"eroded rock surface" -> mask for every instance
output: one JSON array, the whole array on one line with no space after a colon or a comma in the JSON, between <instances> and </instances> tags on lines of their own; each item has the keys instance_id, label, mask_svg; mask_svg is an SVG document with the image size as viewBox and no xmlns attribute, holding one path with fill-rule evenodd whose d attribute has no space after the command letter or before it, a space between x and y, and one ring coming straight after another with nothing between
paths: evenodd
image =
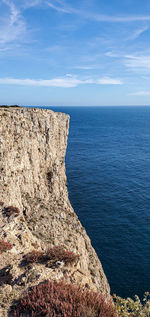
<instances>
[{"instance_id":1,"label":"eroded rock surface","mask_svg":"<svg viewBox=\"0 0 150 317\"><path fill-rule=\"evenodd\" d=\"M7 311L13 300L19 298L30 286L35 285L46 279L64 279L68 282L81 284L85 287L99 291L109 296L110 289L100 262L91 244L90 240L70 204L66 185L65 162L65 157L69 124L69 116L62 113L56 113L50 110L27 108L7 107L9 108L0 108L0 240L8 242L12 244L12 249L0 253L0 316L7 316ZM77 260L70 264L66 265L62 262L53 267L43 264L35 263L28 265L21 264L25 254L34 250L45 251L48 247L61 246L66 250L72 251L80 256ZM8 207L18 208L19 212L9 212Z\"/></svg>"}]
</instances>

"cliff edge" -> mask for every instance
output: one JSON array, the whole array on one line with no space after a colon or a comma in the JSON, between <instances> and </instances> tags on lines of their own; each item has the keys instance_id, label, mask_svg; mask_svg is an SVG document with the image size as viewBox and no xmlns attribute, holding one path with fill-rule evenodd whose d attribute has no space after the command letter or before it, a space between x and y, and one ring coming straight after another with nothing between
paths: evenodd
<instances>
[{"instance_id":1,"label":"cliff edge","mask_svg":"<svg viewBox=\"0 0 150 317\"><path fill-rule=\"evenodd\" d=\"M108 299L110 292L108 283L99 260L91 244L90 240L80 222L69 201L66 183L65 164L65 156L67 144L67 139L69 127L69 116L62 113L58 113L45 109L41 109L10 107L0 108L0 316L7 316L8 309L14 299L18 298L31 286L36 285L47 279L65 279L66 282L80 284L87 288L95 290L105 294ZM77 256L75 260L69 264L64 261L52 261L48 264L35 262L27 265L22 261L29 252L45 252L49 248L57 248L59 247Z\"/></svg>"}]
</instances>

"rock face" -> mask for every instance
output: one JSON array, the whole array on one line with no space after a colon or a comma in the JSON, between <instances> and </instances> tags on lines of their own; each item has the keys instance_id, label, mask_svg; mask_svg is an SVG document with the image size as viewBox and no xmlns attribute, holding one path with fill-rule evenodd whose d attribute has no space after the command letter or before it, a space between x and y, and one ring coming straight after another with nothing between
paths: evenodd
<instances>
[{"instance_id":1,"label":"rock face","mask_svg":"<svg viewBox=\"0 0 150 317\"><path fill-rule=\"evenodd\" d=\"M103 271L101 264L94 250L91 245L90 240L70 204L66 185L65 162L65 157L69 124L69 116L62 113L56 113L50 110L26 108L9 107L7 108L0 108L0 240L12 244L12 248L4 252L0 251L0 303L1 311L0 316L7 316L8 309L13 300L19 298L30 286L35 285L46 279L64 279L68 282L79 284L92 289L99 291L109 297L110 291L108 283ZM35 263L26 266L21 264L25 254L34 250L39 251L55 246L61 246L63 249L71 251L79 255L78 259L72 263L66 265L63 261L54 267L49 267L44 264ZM9 211L12 207L20 209L17 213Z\"/></svg>"}]
</instances>

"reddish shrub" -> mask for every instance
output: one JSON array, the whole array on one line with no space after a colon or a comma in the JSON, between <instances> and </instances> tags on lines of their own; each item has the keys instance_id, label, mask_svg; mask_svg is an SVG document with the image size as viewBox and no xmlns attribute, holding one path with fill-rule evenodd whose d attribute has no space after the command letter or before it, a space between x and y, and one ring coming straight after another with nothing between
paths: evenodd
<instances>
[{"instance_id":1,"label":"reddish shrub","mask_svg":"<svg viewBox=\"0 0 150 317\"><path fill-rule=\"evenodd\" d=\"M113 304L111 300L107 303L103 295L90 291L84 290L80 287L76 287L70 284L66 284L63 282L47 281L34 287L27 294L24 298L20 300L18 304L13 308L13 316L17 317L24 313L28 316L37 317L57 317L55 316L62 317L116 317L115 309Z\"/></svg>"},{"instance_id":2,"label":"reddish shrub","mask_svg":"<svg viewBox=\"0 0 150 317\"><path fill-rule=\"evenodd\" d=\"M73 261L79 257L80 256L73 253L74 252L64 250L62 247L57 246L57 247L50 248L46 251L45 252L39 251L35 251L37 250L32 251L27 254L26 254L24 258L25 262L30 263L38 262L39 263L45 263L49 261L53 262L51 263L53 264L57 262L58 261L62 261L66 264L73 262Z\"/></svg>"},{"instance_id":3,"label":"reddish shrub","mask_svg":"<svg viewBox=\"0 0 150 317\"><path fill-rule=\"evenodd\" d=\"M5 252L8 250L10 250L13 246L11 243L7 242L3 241L5 240L0 240L0 253Z\"/></svg>"},{"instance_id":4,"label":"reddish shrub","mask_svg":"<svg viewBox=\"0 0 150 317\"><path fill-rule=\"evenodd\" d=\"M20 212L19 208L11 206L7 206L9 207L5 207L4 212L5 210L6 215L9 216L13 215L18 216Z\"/></svg>"},{"instance_id":5,"label":"reddish shrub","mask_svg":"<svg viewBox=\"0 0 150 317\"><path fill-rule=\"evenodd\" d=\"M37 263L41 262L44 255L45 254L41 251L38 251L34 250L28 253L24 256L24 260L26 263L30 263L39 262Z\"/></svg>"},{"instance_id":6,"label":"reddish shrub","mask_svg":"<svg viewBox=\"0 0 150 317\"><path fill-rule=\"evenodd\" d=\"M56 261L62 261L66 264L73 262L75 259L79 258L79 255L73 253L73 252L65 250L62 247L58 246L57 247L49 248L46 253L45 255L45 259L47 260L51 260L55 262Z\"/></svg>"}]
</instances>

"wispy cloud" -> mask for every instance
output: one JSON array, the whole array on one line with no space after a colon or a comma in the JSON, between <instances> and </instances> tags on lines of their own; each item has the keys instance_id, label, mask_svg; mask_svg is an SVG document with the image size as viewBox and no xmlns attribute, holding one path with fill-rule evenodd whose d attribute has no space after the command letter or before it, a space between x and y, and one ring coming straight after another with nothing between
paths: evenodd
<instances>
[{"instance_id":1,"label":"wispy cloud","mask_svg":"<svg viewBox=\"0 0 150 317\"><path fill-rule=\"evenodd\" d=\"M6 78L0 78L0 84L16 85L33 86L37 86L54 87L62 87L66 88L75 87L78 85L83 83L83 82L77 79L69 78L56 78L48 80L44 80L42 79L38 80L32 79L26 78L28 79L24 79Z\"/></svg>"},{"instance_id":2,"label":"wispy cloud","mask_svg":"<svg viewBox=\"0 0 150 317\"><path fill-rule=\"evenodd\" d=\"M87 18L90 18L96 21L106 22L115 23L122 23L129 22L146 21L150 21L150 17L149 15L145 16L137 16L139 15L131 16L113 16L98 14L87 14Z\"/></svg>"},{"instance_id":3,"label":"wispy cloud","mask_svg":"<svg viewBox=\"0 0 150 317\"><path fill-rule=\"evenodd\" d=\"M63 3L65 2L58 0L54 0L56 1L46 1L47 5L51 8L61 13L72 14L80 14L80 11L70 6L66 5L66 3Z\"/></svg>"},{"instance_id":4,"label":"wispy cloud","mask_svg":"<svg viewBox=\"0 0 150 317\"><path fill-rule=\"evenodd\" d=\"M119 63L121 60L121 62L125 67L130 69L134 71L139 71L141 74L143 71L143 74L150 73L150 55L146 55L142 54L136 52L135 54L124 54L120 52L120 53L107 52L106 51L105 56L111 57L109 58L114 58L119 59Z\"/></svg>"},{"instance_id":5,"label":"wispy cloud","mask_svg":"<svg viewBox=\"0 0 150 317\"><path fill-rule=\"evenodd\" d=\"M132 33L131 34L126 40L132 40L137 39L140 35L141 37L141 33L142 34L150 28L148 26L144 26L136 30Z\"/></svg>"},{"instance_id":6,"label":"wispy cloud","mask_svg":"<svg viewBox=\"0 0 150 317\"><path fill-rule=\"evenodd\" d=\"M145 72L149 72L150 70L150 56L142 55L142 56L126 55L124 56L124 60L125 66L127 66L129 68L136 70L144 71Z\"/></svg>"},{"instance_id":7,"label":"wispy cloud","mask_svg":"<svg viewBox=\"0 0 150 317\"><path fill-rule=\"evenodd\" d=\"M112 52L110 51L108 52L107 53L106 51L105 56L117 58L121 56L120 55Z\"/></svg>"},{"instance_id":8,"label":"wispy cloud","mask_svg":"<svg viewBox=\"0 0 150 317\"><path fill-rule=\"evenodd\" d=\"M131 93L130 94L130 95L137 96L150 96L150 91L137 91L139 92Z\"/></svg>"},{"instance_id":9,"label":"wispy cloud","mask_svg":"<svg viewBox=\"0 0 150 317\"><path fill-rule=\"evenodd\" d=\"M55 2L53 1L47 1L48 6L57 11L63 13L71 14L75 14L81 16L83 17L81 18L92 20L99 22L118 23L134 22L143 21L150 21L150 15L131 15L133 16L127 15L128 16L123 15L117 16L101 14L93 12L86 11L82 9L76 9L73 7L69 6L65 3L63 1L57 0Z\"/></svg>"},{"instance_id":10,"label":"wispy cloud","mask_svg":"<svg viewBox=\"0 0 150 317\"><path fill-rule=\"evenodd\" d=\"M75 69L86 70L92 70L97 68L97 66L93 65L78 65L80 66L76 66L72 67Z\"/></svg>"},{"instance_id":11,"label":"wispy cloud","mask_svg":"<svg viewBox=\"0 0 150 317\"><path fill-rule=\"evenodd\" d=\"M59 12L66 13L73 13L69 11L69 10L62 7L57 6L50 2L47 2L48 6L55 10Z\"/></svg>"},{"instance_id":12,"label":"wispy cloud","mask_svg":"<svg viewBox=\"0 0 150 317\"><path fill-rule=\"evenodd\" d=\"M91 79L84 79L84 80L74 77L73 78L71 74L69 74L69 77L67 73L67 76L62 78L56 78L47 80L39 79L40 80L34 79L28 79L30 78L25 79L7 78L0 78L0 84L11 85L17 85L32 86L36 86L55 87L60 87L67 88L76 87L79 85L93 84L104 85L119 85L124 83L119 79L115 79L107 77L95 80Z\"/></svg>"},{"instance_id":13,"label":"wispy cloud","mask_svg":"<svg viewBox=\"0 0 150 317\"><path fill-rule=\"evenodd\" d=\"M35 7L41 4L42 4L43 0L24 0L23 4L22 5L23 8L26 9L33 7Z\"/></svg>"},{"instance_id":14,"label":"wispy cloud","mask_svg":"<svg viewBox=\"0 0 150 317\"><path fill-rule=\"evenodd\" d=\"M3 45L16 40L17 39L18 39L25 33L26 29L26 25L24 20L19 11L12 1L8 0L2 0L4 5L5 4L8 7L9 11L7 15L5 17L4 16L2 21L0 21L0 44Z\"/></svg>"},{"instance_id":15,"label":"wispy cloud","mask_svg":"<svg viewBox=\"0 0 150 317\"><path fill-rule=\"evenodd\" d=\"M116 79L108 77L104 77L104 78L98 80L97 83L103 85L122 85L123 84L122 80L118 79Z\"/></svg>"}]
</instances>

